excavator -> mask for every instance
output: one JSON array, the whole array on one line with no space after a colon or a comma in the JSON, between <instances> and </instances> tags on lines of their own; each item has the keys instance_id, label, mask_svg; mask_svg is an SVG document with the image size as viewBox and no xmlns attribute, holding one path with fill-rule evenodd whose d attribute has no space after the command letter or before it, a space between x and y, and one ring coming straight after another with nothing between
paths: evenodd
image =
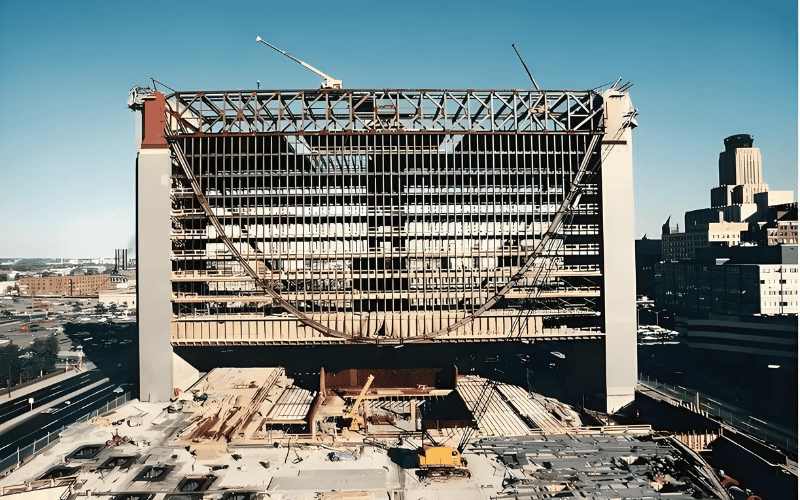
<instances>
[{"instance_id":1,"label":"excavator","mask_svg":"<svg viewBox=\"0 0 800 500\"><path fill-rule=\"evenodd\" d=\"M427 431L423 430L423 443L418 452L420 473L422 477L440 479L463 477L470 478L470 473L467 467L467 463L462 454L483 415L488 409L497 381L489 380L484 386L474 407L473 414L475 425L466 428L459 442L456 447L443 446L437 443ZM430 441L432 445L426 445L424 436Z\"/></svg>"}]
</instances>

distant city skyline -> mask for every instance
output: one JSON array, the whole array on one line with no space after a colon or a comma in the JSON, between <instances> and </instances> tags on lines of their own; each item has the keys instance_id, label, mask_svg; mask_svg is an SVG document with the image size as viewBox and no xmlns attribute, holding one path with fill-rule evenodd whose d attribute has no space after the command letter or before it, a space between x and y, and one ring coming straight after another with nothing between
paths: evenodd
<instances>
[{"instance_id":1,"label":"distant city skyline","mask_svg":"<svg viewBox=\"0 0 800 500\"><path fill-rule=\"evenodd\" d=\"M229 2L223 6L191 2L138 2L131 7L91 1L78 4L5 2L0 5L0 83L7 97L0 101L0 114L6 123L0 138L0 257L111 257L115 248L130 248L135 229L135 149L133 113L124 106L130 87L151 85L151 76L175 89L255 89L259 79L261 88L317 88L321 78L254 40L258 36L344 82L345 88L531 88L531 84L510 45L514 43L541 88L591 88L621 79L632 82L631 99L639 114L634 139L634 176L636 199L636 236L657 237L667 216L681 223L685 211L709 206L709 189L717 185L717 161L726 136L744 133L753 135L763 157L764 181L775 190L797 191L797 5L788 2L660 3L620 2L600 7L595 2L442 2L373 2L303 3L303 12L289 3Z\"/></svg>"}]
</instances>

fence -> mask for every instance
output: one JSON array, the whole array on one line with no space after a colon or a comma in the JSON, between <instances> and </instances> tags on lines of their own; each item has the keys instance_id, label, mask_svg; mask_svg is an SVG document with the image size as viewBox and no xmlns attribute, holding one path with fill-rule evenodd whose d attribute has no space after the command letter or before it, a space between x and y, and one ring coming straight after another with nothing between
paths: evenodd
<instances>
[{"instance_id":1,"label":"fence","mask_svg":"<svg viewBox=\"0 0 800 500\"><path fill-rule=\"evenodd\" d=\"M679 386L673 386L648 377L644 379L640 373L639 380L640 384L663 393L686 404L686 407L709 417L713 417L752 436L774 445L795 455L797 454L797 433L777 425L768 423L747 414L747 411L732 405L712 399L699 392ZM696 407L699 401L699 408Z\"/></svg>"},{"instance_id":2,"label":"fence","mask_svg":"<svg viewBox=\"0 0 800 500\"><path fill-rule=\"evenodd\" d=\"M46 436L35 441L26 447L20 448L9 456L0 461L0 473L16 466L26 459L42 451L59 440L61 432L70 424L67 424L59 429L51 432ZM131 393L128 392L109 402L103 407L77 419L76 422L85 422L94 417L109 411L125 403L131 399Z\"/></svg>"}]
</instances>

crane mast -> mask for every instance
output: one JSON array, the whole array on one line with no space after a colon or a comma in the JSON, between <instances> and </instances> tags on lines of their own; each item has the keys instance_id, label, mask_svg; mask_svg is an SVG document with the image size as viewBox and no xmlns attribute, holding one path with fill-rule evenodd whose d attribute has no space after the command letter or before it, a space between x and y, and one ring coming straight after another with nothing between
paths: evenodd
<instances>
[{"instance_id":1,"label":"crane mast","mask_svg":"<svg viewBox=\"0 0 800 500\"><path fill-rule=\"evenodd\" d=\"M264 40L259 36L257 36L256 41L261 42L293 60L308 69L319 75L324 79L321 86L322 89L342 89L342 81L333 78L310 65L298 59L270 44Z\"/></svg>"}]
</instances>

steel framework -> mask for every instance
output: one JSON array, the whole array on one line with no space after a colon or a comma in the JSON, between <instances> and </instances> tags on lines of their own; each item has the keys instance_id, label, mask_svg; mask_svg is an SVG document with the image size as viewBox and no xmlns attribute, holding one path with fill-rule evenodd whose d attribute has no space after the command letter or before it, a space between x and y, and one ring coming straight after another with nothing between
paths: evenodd
<instances>
[{"instance_id":1,"label":"steel framework","mask_svg":"<svg viewBox=\"0 0 800 500\"><path fill-rule=\"evenodd\" d=\"M167 97L166 135L173 154L173 343L406 342L428 340L498 340L510 338L599 336L602 323L602 247L599 188L604 128L602 99L592 91L412 90L299 90L244 92L179 92Z\"/></svg>"}]
</instances>

